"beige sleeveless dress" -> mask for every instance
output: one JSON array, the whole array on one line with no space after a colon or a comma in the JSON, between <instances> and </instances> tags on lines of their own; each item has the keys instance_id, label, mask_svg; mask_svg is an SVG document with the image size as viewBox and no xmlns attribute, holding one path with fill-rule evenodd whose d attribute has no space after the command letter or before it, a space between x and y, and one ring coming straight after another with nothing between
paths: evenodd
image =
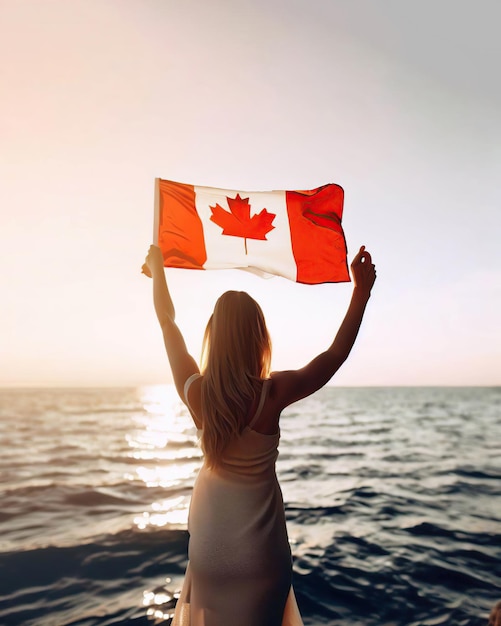
<instances>
[{"instance_id":1,"label":"beige sleeveless dress","mask_svg":"<svg viewBox=\"0 0 501 626\"><path fill-rule=\"evenodd\" d=\"M280 434L264 435L251 429L260 415L269 387L269 381L265 381L256 414L240 436L227 447L222 465L216 469L210 469L203 465L194 485L188 520L189 542L189 561L181 594L177 604L172 626L303 626L291 584L292 562L286 527L283 499L275 471ZM191 383L198 375L194 375L185 382L185 399Z\"/></svg>"}]
</instances>

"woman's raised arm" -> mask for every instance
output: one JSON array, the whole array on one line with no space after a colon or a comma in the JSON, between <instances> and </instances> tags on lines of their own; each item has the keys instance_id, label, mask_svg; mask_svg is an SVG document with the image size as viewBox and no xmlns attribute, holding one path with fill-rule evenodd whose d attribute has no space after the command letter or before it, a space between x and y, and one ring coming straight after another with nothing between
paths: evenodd
<instances>
[{"instance_id":1,"label":"woman's raised arm","mask_svg":"<svg viewBox=\"0 0 501 626\"><path fill-rule=\"evenodd\" d=\"M330 347L316 357L302 369L278 372L272 373L273 385L273 398L279 410L292 403L313 393L325 385L337 371L348 357L358 334L368 300L376 278L375 267L370 256L363 245L351 264L351 269L354 282L354 287L351 301L344 319Z\"/></svg>"},{"instance_id":2,"label":"woman's raised arm","mask_svg":"<svg viewBox=\"0 0 501 626\"><path fill-rule=\"evenodd\" d=\"M199 373L199 368L194 358L188 353L184 339L175 321L175 309L167 286L161 250L158 246L151 245L142 268L142 272L153 279L153 296L155 311L162 330L165 345L176 388L181 399L186 403L184 396L184 385L189 376L195 373Z\"/></svg>"}]
</instances>

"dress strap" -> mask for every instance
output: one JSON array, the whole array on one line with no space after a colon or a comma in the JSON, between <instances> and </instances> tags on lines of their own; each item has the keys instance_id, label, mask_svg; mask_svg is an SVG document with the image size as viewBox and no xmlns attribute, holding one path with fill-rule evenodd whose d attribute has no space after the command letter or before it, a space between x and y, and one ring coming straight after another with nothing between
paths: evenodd
<instances>
[{"instance_id":1,"label":"dress strap","mask_svg":"<svg viewBox=\"0 0 501 626\"><path fill-rule=\"evenodd\" d=\"M264 379L262 389L260 400L256 412L253 417L251 421L249 422L248 427L251 428L257 422L260 415L265 402L269 386L271 379Z\"/></svg>"},{"instance_id":2,"label":"dress strap","mask_svg":"<svg viewBox=\"0 0 501 626\"><path fill-rule=\"evenodd\" d=\"M193 373L195 374L190 375L186 381L184 385L184 390L183 390L185 402L191 412L193 413L193 411L188 400L188 392L191 385L196 379L201 377L202 376L198 373Z\"/></svg>"}]
</instances>

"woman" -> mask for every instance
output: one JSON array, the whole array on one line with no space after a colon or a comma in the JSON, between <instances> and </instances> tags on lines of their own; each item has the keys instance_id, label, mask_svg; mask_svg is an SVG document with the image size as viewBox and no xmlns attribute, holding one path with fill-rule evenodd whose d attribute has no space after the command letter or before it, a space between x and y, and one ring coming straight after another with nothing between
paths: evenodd
<instances>
[{"instance_id":1,"label":"woman","mask_svg":"<svg viewBox=\"0 0 501 626\"><path fill-rule=\"evenodd\" d=\"M275 472L279 435L279 416L285 407L313 393L325 385L348 357L357 335L376 275L369 252L362 245L351 266L354 283L352 299L345 317L331 346L302 369L270 373L271 343L262 312L258 304L245 292L226 291L218 300L205 332L202 356L202 373L188 350L175 320L175 311L166 283L161 250L151 245L142 272L153 278L154 307L161 327L177 391L189 409L196 427L200 428L204 462L194 486L188 520L189 540L189 562L181 595L177 604L172 626L302 626L291 584L292 562L286 527L283 500Z\"/></svg>"}]
</instances>

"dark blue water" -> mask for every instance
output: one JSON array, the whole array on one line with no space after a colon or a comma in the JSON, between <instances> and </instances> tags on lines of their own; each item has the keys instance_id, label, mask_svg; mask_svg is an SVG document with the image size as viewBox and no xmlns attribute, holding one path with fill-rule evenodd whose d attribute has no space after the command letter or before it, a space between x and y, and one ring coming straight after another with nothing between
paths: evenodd
<instances>
[{"instance_id":1,"label":"dark blue water","mask_svg":"<svg viewBox=\"0 0 501 626\"><path fill-rule=\"evenodd\" d=\"M305 625L382 626L485 626L490 607L501 598L501 388L326 388L284 412L278 471L285 499L290 540L294 557L294 587ZM0 624L36 626L168 624L182 582L187 556L186 518L192 486L201 461L195 431L184 408L170 386L135 389L43 390L0 390Z\"/></svg>"}]
</instances>

